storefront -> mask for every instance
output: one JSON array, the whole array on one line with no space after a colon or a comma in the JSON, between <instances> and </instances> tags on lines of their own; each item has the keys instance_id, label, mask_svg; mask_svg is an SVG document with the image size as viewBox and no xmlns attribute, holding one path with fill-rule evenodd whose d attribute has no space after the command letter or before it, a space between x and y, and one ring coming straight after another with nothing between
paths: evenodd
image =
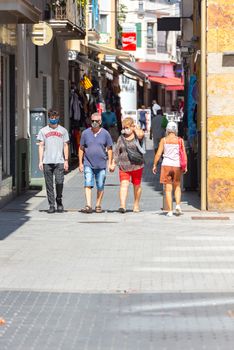
<instances>
[{"instance_id":1,"label":"storefront","mask_svg":"<svg viewBox=\"0 0 234 350\"><path fill-rule=\"evenodd\" d=\"M15 183L15 163L16 159L15 152L15 78L15 65L16 43L16 25L0 25L0 199L2 199L10 193Z\"/></svg>"}]
</instances>

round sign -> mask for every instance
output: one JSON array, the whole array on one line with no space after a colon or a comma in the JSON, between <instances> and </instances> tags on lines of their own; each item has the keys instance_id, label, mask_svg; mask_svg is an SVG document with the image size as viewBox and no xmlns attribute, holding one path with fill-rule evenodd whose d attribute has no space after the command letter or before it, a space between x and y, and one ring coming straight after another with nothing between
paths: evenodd
<instances>
[{"instance_id":1,"label":"round sign","mask_svg":"<svg viewBox=\"0 0 234 350\"><path fill-rule=\"evenodd\" d=\"M51 40L53 36L53 30L49 24L45 22L40 22L38 23L33 25L32 30L32 40L33 44L38 46L42 46L49 43Z\"/></svg>"}]
</instances>

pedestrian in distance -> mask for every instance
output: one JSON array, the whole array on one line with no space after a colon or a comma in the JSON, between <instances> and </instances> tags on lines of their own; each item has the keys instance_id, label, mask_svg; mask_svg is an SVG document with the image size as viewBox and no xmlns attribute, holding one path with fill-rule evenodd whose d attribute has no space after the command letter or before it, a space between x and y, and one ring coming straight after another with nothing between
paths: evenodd
<instances>
[{"instance_id":1,"label":"pedestrian in distance","mask_svg":"<svg viewBox=\"0 0 234 350\"><path fill-rule=\"evenodd\" d=\"M134 120L130 117L126 117L122 122L122 135L118 139L116 147L114 152L113 167L113 171L116 165L118 165L119 169L120 187L120 191L119 195L120 199L120 204L119 213L126 213L126 203L130 181L132 182L134 190L134 197L133 212L137 213L141 210L139 205L142 191L141 185L143 169L144 167L143 151L141 144L144 138L144 131L135 125ZM135 160L130 158L131 153L136 154Z\"/></svg>"},{"instance_id":2,"label":"pedestrian in distance","mask_svg":"<svg viewBox=\"0 0 234 350\"><path fill-rule=\"evenodd\" d=\"M146 130L146 116L147 112L144 105L142 105L141 109L139 111L139 120L141 129L144 131Z\"/></svg>"},{"instance_id":3,"label":"pedestrian in distance","mask_svg":"<svg viewBox=\"0 0 234 350\"><path fill-rule=\"evenodd\" d=\"M166 202L168 209L167 217L173 216L172 193L174 188L174 194L176 203L175 214L180 215L182 214L181 205L180 207L181 199L181 187L180 183L181 181L182 171L180 166L180 162L179 145L180 140L177 135L178 133L178 128L176 122L168 122L166 129L166 137L162 138L159 145L157 152L155 155L152 170L155 175L157 171L157 166L160 158L163 154L163 159L161 167L160 182L165 186ZM187 158L184 145L184 142L181 138L181 142L186 158ZM187 172L187 169L184 170Z\"/></svg>"},{"instance_id":4,"label":"pedestrian in distance","mask_svg":"<svg viewBox=\"0 0 234 350\"><path fill-rule=\"evenodd\" d=\"M110 105L107 105L106 110L106 112L103 112L102 115L102 125L110 134L112 138L113 142L116 142L118 138L119 134L117 124L117 118L115 112L112 111Z\"/></svg>"},{"instance_id":5,"label":"pedestrian in distance","mask_svg":"<svg viewBox=\"0 0 234 350\"><path fill-rule=\"evenodd\" d=\"M64 172L68 171L69 167L68 159L69 157L69 140L68 131L63 127L59 123L59 115L57 111L50 110L48 113L48 125L42 128L39 132L37 139L39 142L39 169L44 172L45 183L46 187L47 195L49 206L48 213L50 214L55 213L55 199L57 206L57 212L62 213L64 210L62 200L64 177ZM55 177L56 199L54 192L54 176Z\"/></svg>"},{"instance_id":6,"label":"pedestrian in distance","mask_svg":"<svg viewBox=\"0 0 234 350\"><path fill-rule=\"evenodd\" d=\"M161 138L165 136L165 130L162 126L163 114L162 110L158 110L156 115L152 114L151 117L151 136L153 138L154 150L156 154Z\"/></svg>"},{"instance_id":7,"label":"pedestrian in distance","mask_svg":"<svg viewBox=\"0 0 234 350\"><path fill-rule=\"evenodd\" d=\"M157 104L156 100L153 100L152 103L152 115L156 116L158 111L161 110L161 106L158 104Z\"/></svg>"},{"instance_id":8,"label":"pedestrian in distance","mask_svg":"<svg viewBox=\"0 0 234 350\"><path fill-rule=\"evenodd\" d=\"M94 181L95 179L97 190L97 194L95 210L97 214L102 212L102 201L104 192L104 188L106 177L106 167L112 172L112 166L111 168L113 154L112 149L113 142L110 135L108 131L101 127L102 122L101 117L98 113L91 114L91 127L83 131L81 136L79 152L79 171L84 173L84 182L86 202L86 206L79 211L89 214L93 212L92 207L92 189L94 186Z\"/></svg>"}]
</instances>

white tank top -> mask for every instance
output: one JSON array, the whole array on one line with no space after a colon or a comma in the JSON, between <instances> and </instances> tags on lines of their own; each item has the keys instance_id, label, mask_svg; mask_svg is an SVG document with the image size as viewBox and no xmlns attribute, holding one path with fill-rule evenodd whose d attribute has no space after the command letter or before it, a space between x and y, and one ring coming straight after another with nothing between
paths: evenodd
<instances>
[{"instance_id":1,"label":"white tank top","mask_svg":"<svg viewBox=\"0 0 234 350\"><path fill-rule=\"evenodd\" d=\"M164 148L162 165L165 166L169 166L180 167L179 148L179 144L167 144L164 137Z\"/></svg>"}]
</instances>

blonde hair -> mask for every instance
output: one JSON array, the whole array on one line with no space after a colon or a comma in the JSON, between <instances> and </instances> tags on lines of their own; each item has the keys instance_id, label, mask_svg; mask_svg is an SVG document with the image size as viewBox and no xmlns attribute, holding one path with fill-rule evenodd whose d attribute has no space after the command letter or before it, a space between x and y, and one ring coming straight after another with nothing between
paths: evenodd
<instances>
[{"instance_id":1,"label":"blonde hair","mask_svg":"<svg viewBox=\"0 0 234 350\"><path fill-rule=\"evenodd\" d=\"M122 120L122 124L123 128L128 127L130 127L134 125L134 119L130 117L127 117Z\"/></svg>"}]
</instances>

